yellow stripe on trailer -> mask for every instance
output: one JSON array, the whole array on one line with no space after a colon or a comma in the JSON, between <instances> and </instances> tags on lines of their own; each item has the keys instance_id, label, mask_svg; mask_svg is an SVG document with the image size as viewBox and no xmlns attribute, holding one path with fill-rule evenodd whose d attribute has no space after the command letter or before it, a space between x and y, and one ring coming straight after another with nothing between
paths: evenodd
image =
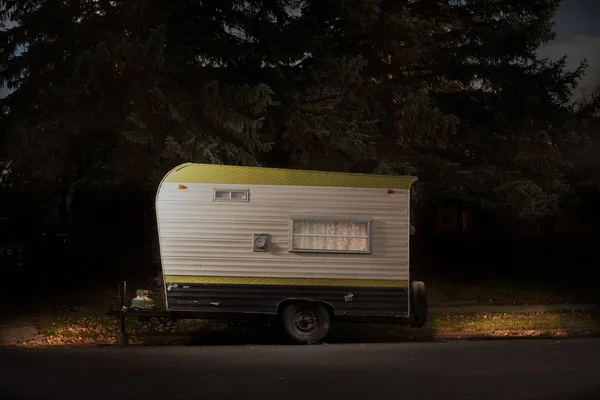
<instances>
[{"instance_id":1,"label":"yellow stripe on trailer","mask_svg":"<svg viewBox=\"0 0 600 400\"><path fill-rule=\"evenodd\" d=\"M418 178L411 176L399 176L333 172L271 168L187 163L174 168L164 177L163 182L180 183L202 183L227 184L302 186L372 188L393 189L409 189Z\"/></svg>"},{"instance_id":2,"label":"yellow stripe on trailer","mask_svg":"<svg viewBox=\"0 0 600 400\"><path fill-rule=\"evenodd\" d=\"M379 279L348 279L326 278L286 278L264 277L235 277L201 276L166 275L164 280L168 284L180 284L189 283L193 284L238 285L270 285L293 286L321 286L344 287L370 287L393 288L408 288L408 280Z\"/></svg>"}]
</instances>

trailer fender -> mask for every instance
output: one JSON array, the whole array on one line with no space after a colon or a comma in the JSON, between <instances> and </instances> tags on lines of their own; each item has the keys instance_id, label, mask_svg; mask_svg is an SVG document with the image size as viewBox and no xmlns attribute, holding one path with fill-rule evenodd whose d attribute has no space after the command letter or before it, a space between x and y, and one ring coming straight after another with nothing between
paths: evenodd
<instances>
[{"instance_id":1,"label":"trailer fender","mask_svg":"<svg viewBox=\"0 0 600 400\"><path fill-rule=\"evenodd\" d=\"M278 303L277 308L277 315L280 315L287 306L294 303L303 303L301 302L315 303L323 306L325 310L329 313L331 319L333 319L335 315L335 309L331 303L320 300L305 298L286 298Z\"/></svg>"}]
</instances>

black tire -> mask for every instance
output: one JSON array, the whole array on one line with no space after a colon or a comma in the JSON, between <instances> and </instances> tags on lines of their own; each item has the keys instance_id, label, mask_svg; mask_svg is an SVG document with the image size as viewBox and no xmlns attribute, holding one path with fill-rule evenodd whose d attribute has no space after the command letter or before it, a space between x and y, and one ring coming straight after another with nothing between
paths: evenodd
<instances>
[{"instance_id":1,"label":"black tire","mask_svg":"<svg viewBox=\"0 0 600 400\"><path fill-rule=\"evenodd\" d=\"M426 324L428 316L428 300L424 282L420 281L416 281L411 283L410 303L411 301L410 314L410 326L420 328Z\"/></svg>"},{"instance_id":2,"label":"black tire","mask_svg":"<svg viewBox=\"0 0 600 400\"><path fill-rule=\"evenodd\" d=\"M281 320L285 332L294 342L304 344L311 342L321 342L327 335L330 328L330 316L328 311L321 305L317 303L305 302L298 302L286 306L281 315Z\"/></svg>"}]
</instances>

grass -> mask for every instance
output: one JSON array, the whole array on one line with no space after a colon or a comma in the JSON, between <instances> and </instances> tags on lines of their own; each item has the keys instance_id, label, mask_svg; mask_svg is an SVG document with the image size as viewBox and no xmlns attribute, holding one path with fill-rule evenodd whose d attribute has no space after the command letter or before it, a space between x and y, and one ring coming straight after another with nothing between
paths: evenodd
<instances>
[{"instance_id":1,"label":"grass","mask_svg":"<svg viewBox=\"0 0 600 400\"><path fill-rule=\"evenodd\" d=\"M478 332L501 334L501 332L519 332L564 329L600 330L600 318L597 312L570 311L568 312L441 314L431 314L427 327L420 329L413 329L408 327L373 324L334 324L329 340L333 342L402 340L413 337L431 338L445 333ZM31 345L76 344L93 344L114 343L117 332L117 324L114 317L92 315L102 314L110 308L118 308L118 291L116 286L111 289L101 289L91 292L82 289L64 298L44 299L42 312L33 323L42 337L22 344ZM456 284L445 282L426 282L431 307L458 305L524 305L588 303L594 300L594 294L581 290L539 286L510 282L483 282L476 284ZM144 320L130 319L128 329L132 343L141 343L143 337L173 335L186 335L194 332L197 343L209 343L224 344L251 341L260 342L281 340L263 325L247 325L244 331L221 322L182 320L172 326L158 325L156 320ZM163 307L163 298L157 290L152 296L158 309ZM136 286L129 285L128 306Z\"/></svg>"},{"instance_id":2,"label":"grass","mask_svg":"<svg viewBox=\"0 0 600 400\"><path fill-rule=\"evenodd\" d=\"M438 315L432 315L426 327L420 329L403 326L379 324L334 324L327 342L340 343L351 341L362 342L384 342L404 340L412 338L431 338L448 333L461 333L474 332L498 335L512 335L516 332L520 335L528 336L540 331L551 330L571 330L594 331L600 330L600 313L590 311L569 311L565 312L524 313L493 313ZM144 337L186 336L193 333L193 340L198 344L220 344L277 343L282 340L277 330L265 323L257 323L240 328L231 326L221 321L189 320L182 320L169 327L156 325L156 321L130 319L128 329L131 343L144 343ZM75 344L113 344L117 333L117 324L114 317L63 317L51 319L41 319L34 322L42 338L20 344L29 346Z\"/></svg>"},{"instance_id":3,"label":"grass","mask_svg":"<svg viewBox=\"0 0 600 400\"><path fill-rule=\"evenodd\" d=\"M442 315L432 320L431 327L438 333L461 332L491 332L503 330L541 330L564 329L600 329L600 316L597 312L583 311L564 311L562 312L524 313L495 313L463 315Z\"/></svg>"},{"instance_id":4,"label":"grass","mask_svg":"<svg viewBox=\"0 0 600 400\"><path fill-rule=\"evenodd\" d=\"M492 333L498 331L525 330L583 329L600 329L600 315L593 311L563 311L559 312L523 313L483 313L461 314L448 314L432 315L424 329L431 331L437 334L447 333L476 332ZM366 324L362 328L364 333L382 331L404 332L418 334L422 329L399 326L390 326L375 324ZM344 328L352 332L353 328L348 324Z\"/></svg>"},{"instance_id":5,"label":"grass","mask_svg":"<svg viewBox=\"0 0 600 400\"><path fill-rule=\"evenodd\" d=\"M384 342L403 341L413 339L433 339L444 336L444 334L465 334L472 333L488 335L499 337L534 337L551 330L557 336L564 336L566 331L574 330L579 331L600 332L600 316L597 312L579 311L570 311L568 312L519 313L456 314L432 316L424 328L413 328L406 326L396 326L373 324L341 324L332 331L329 340L336 342Z\"/></svg>"},{"instance_id":6,"label":"grass","mask_svg":"<svg viewBox=\"0 0 600 400\"><path fill-rule=\"evenodd\" d=\"M597 298L597 293L581 288L575 288L555 287L547 285L533 285L524 283L506 282L482 282L474 284L461 284L445 282L426 282L427 286L430 307L458 305L533 305L556 304L576 304L593 302Z\"/></svg>"},{"instance_id":7,"label":"grass","mask_svg":"<svg viewBox=\"0 0 600 400\"><path fill-rule=\"evenodd\" d=\"M36 341L28 344L36 345L59 344L109 344L114 343L118 331L118 327L115 317L101 316L97 317L62 317L50 319L40 319L34 322L36 328L43 337ZM217 321L197 320L181 320L172 325L168 326L155 319L129 319L127 330L132 343L141 343L141 338L147 336L164 336L183 335L192 332L208 332L227 326Z\"/></svg>"}]
</instances>

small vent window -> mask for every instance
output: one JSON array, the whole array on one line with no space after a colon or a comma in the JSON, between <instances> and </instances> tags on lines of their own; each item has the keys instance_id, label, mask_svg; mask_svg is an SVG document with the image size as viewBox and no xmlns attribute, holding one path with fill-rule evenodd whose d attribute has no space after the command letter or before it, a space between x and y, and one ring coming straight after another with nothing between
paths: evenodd
<instances>
[{"instance_id":1,"label":"small vent window","mask_svg":"<svg viewBox=\"0 0 600 400\"><path fill-rule=\"evenodd\" d=\"M213 200L216 201L242 202L246 202L249 201L249 189L214 189L213 194Z\"/></svg>"}]
</instances>

